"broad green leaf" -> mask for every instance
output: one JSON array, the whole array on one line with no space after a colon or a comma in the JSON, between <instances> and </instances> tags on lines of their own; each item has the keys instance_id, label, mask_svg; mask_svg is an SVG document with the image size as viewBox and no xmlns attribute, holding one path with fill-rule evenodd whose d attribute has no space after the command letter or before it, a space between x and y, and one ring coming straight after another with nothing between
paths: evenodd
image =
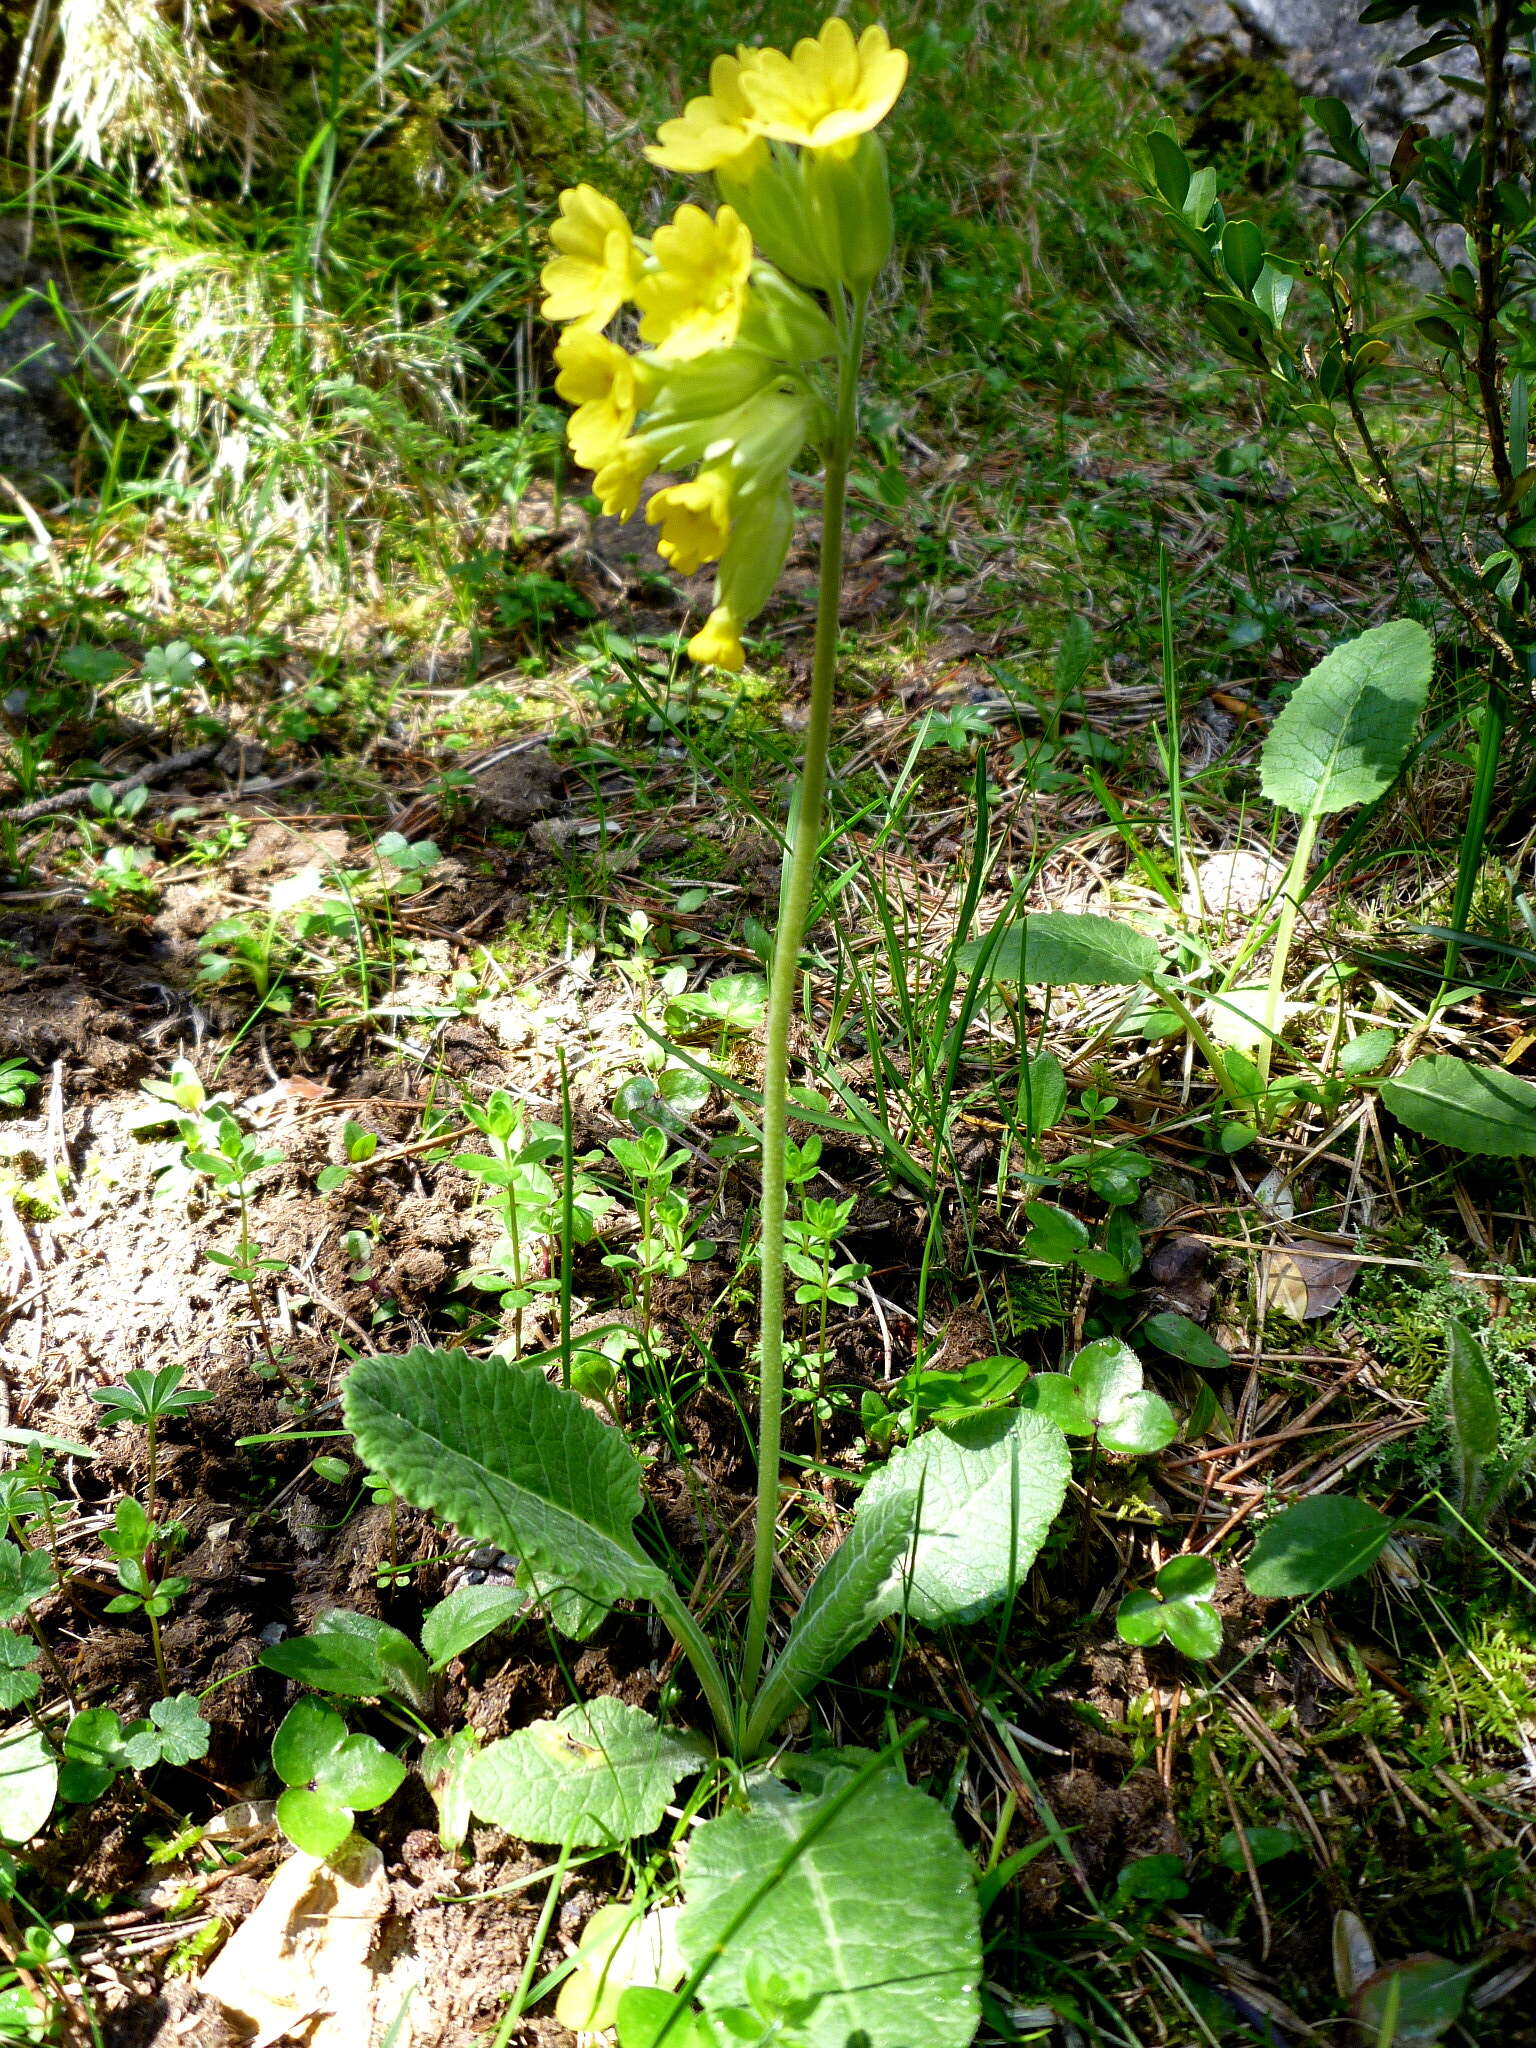
<instances>
[{"instance_id":1,"label":"broad green leaf","mask_svg":"<svg viewBox=\"0 0 1536 2048\"><path fill-rule=\"evenodd\" d=\"M1025 1256L1055 1263L1068 1263L1092 1245L1091 1233L1076 1216L1054 1204L1042 1201L1032 1201L1025 1205L1025 1214L1030 1226L1021 1248Z\"/></svg>"},{"instance_id":2,"label":"broad green leaf","mask_svg":"<svg viewBox=\"0 0 1536 2048\"><path fill-rule=\"evenodd\" d=\"M212 1733L194 1695L183 1693L153 1702L147 1719L126 1732L124 1748L128 1761L137 1770L146 1770L161 1762L182 1766L207 1756Z\"/></svg>"},{"instance_id":3,"label":"broad green leaf","mask_svg":"<svg viewBox=\"0 0 1536 2048\"><path fill-rule=\"evenodd\" d=\"M33 1603L51 1590L54 1583L53 1565L47 1555L34 1549L21 1550L13 1542L0 1540L0 1622L13 1620L24 1614Z\"/></svg>"},{"instance_id":4,"label":"broad green leaf","mask_svg":"<svg viewBox=\"0 0 1536 2048\"><path fill-rule=\"evenodd\" d=\"M52 1812L58 1786L58 1765L44 1736L28 1722L0 1737L0 1839L14 1843L25 1843L43 1827Z\"/></svg>"},{"instance_id":5,"label":"broad green leaf","mask_svg":"<svg viewBox=\"0 0 1536 2048\"><path fill-rule=\"evenodd\" d=\"M903 1502L909 1521L921 1517L915 1542L896 1562L886 1584L886 1612L906 1611L924 1626L973 1619L1022 1584L1063 1501L1070 1472L1070 1456L1059 1429L1046 1417L1022 1411L983 1413L955 1424L950 1431L932 1431L896 1452L865 1486L859 1514L886 1513L892 1500Z\"/></svg>"},{"instance_id":6,"label":"broad green leaf","mask_svg":"<svg viewBox=\"0 0 1536 2048\"><path fill-rule=\"evenodd\" d=\"M1314 819L1373 801L1390 788L1406 758L1427 697L1433 661L1433 641L1423 626L1405 619L1370 629L1333 650L1299 684L1273 725L1261 753L1261 786L1264 797L1301 818Z\"/></svg>"},{"instance_id":7,"label":"broad green leaf","mask_svg":"<svg viewBox=\"0 0 1536 2048\"><path fill-rule=\"evenodd\" d=\"M690 1969L714 1958L698 1994L709 2011L748 2005L764 1971L781 1978L795 1997L815 2002L796 2034L810 2048L967 2048L978 2026L981 1955L974 1868L943 1809L891 1770L861 1771L859 1753L843 1753L814 1790L796 1794L771 1777L757 1780L748 1812L731 1811L696 1828L690 1846L679 1942Z\"/></svg>"},{"instance_id":8,"label":"broad green leaf","mask_svg":"<svg viewBox=\"0 0 1536 2048\"><path fill-rule=\"evenodd\" d=\"M1150 1316L1142 1326L1142 1333L1166 1353L1188 1364L1208 1370L1224 1369L1231 1365L1231 1355L1199 1324L1189 1317L1175 1311L1164 1311Z\"/></svg>"},{"instance_id":9,"label":"broad green leaf","mask_svg":"<svg viewBox=\"0 0 1536 2048\"><path fill-rule=\"evenodd\" d=\"M368 1637L339 1630L317 1631L267 1646L259 1653L259 1664L315 1691L342 1697L367 1698L380 1696L393 1689L380 1664L375 1644Z\"/></svg>"},{"instance_id":10,"label":"broad green leaf","mask_svg":"<svg viewBox=\"0 0 1536 2048\"><path fill-rule=\"evenodd\" d=\"M1025 985L1132 985L1146 980L1159 970L1160 957L1154 940L1128 924L1101 915L1048 912L1018 918L988 952L990 935L960 949L959 960L963 967L975 968L985 960L983 971L987 979Z\"/></svg>"},{"instance_id":11,"label":"broad green leaf","mask_svg":"<svg viewBox=\"0 0 1536 2048\"><path fill-rule=\"evenodd\" d=\"M368 1469L380 1475L402 1499L438 1515L465 1533L525 1560L539 1577L599 1600L653 1597L666 1586L662 1571L639 1552L631 1527L640 1507L639 1466L620 1432L598 1418L574 1392L556 1387L536 1369L422 1347L400 1357L379 1356L354 1366L344 1385L344 1417Z\"/></svg>"},{"instance_id":12,"label":"broad green leaf","mask_svg":"<svg viewBox=\"0 0 1536 2048\"><path fill-rule=\"evenodd\" d=\"M1227 221L1221 240L1221 254L1229 275L1241 291L1250 294L1264 268L1265 252L1262 233L1254 223L1244 218Z\"/></svg>"},{"instance_id":13,"label":"broad green leaf","mask_svg":"<svg viewBox=\"0 0 1536 2048\"><path fill-rule=\"evenodd\" d=\"M645 1712L609 1696L571 1707L553 1719L537 1722L487 1746L466 1769L466 1791L477 1814L527 1841L588 1846L620 1843L655 1830L679 1779L698 1770L708 1752L697 1739L673 1735Z\"/></svg>"},{"instance_id":14,"label":"broad green leaf","mask_svg":"<svg viewBox=\"0 0 1536 2048\"><path fill-rule=\"evenodd\" d=\"M1443 2039L1462 2012L1476 1965L1458 1964L1428 1953L1384 1965L1358 1987L1352 2006L1366 2041L1379 2048L1426 2048Z\"/></svg>"},{"instance_id":15,"label":"broad green leaf","mask_svg":"<svg viewBox=\"0 0 1536 2048\"><path fill-rule=\"evenodd\" d=\"M1381 1083L1380 1094L1385 1105L1407 1128L1432 1141L1473 1155L1514 1157L1536 1155L1536 1085L1499 1068L1476 1067L1450 1054L1436 1054L1416 1058L1402 1074Z\"/></svg>"},{"instance_id":16,"label":"broad green leaf","mask_svg":"<svg viewBox=\"0 0 1536 2048\"><path fill-rule=\"evenodd\" d=\"M727 2043L706 2016L690 2011L676 1993L643 1986L630 1986L622 1991L617 2006L617 2035L619 2048L727 2048ZM734 2035L728 2048L742 2048L740 2035Z\"/></svg>"},{"instance_id":17,"label":"broad green leaf","mask_svg":"<svg viewBox=\"0 0 1536 2048\"><path fill-rule=\"evenodd\" d=\"M448 1596L425 1616L421 1630L422 1645L433 1671L441 1670L446 1664L524 1611L529 1597L516 1587L467 1584Z\"/></svg>"},{"instance_id":18,"label":"broad green leaf","mask_svg":"<svg viewBox=\"0 0 1536 2048\"><path fill-rule=\"evenodd\" d=\"M1305 1597L1340 1586L1367 1571L1392 1534L1392 1522L1368 1504L1350 1497L1323 1495L1297 1502L1283 1510L1261 1529L1245 1568L1245 1580L1252 1591L1264 1597Z\"/></svg>"},{"instance_id":19,"label":"broad green leaf","mask_svg":"<svg viewBox=\"0 0 1536 2048\"><path fill-rule=\"evenodd\" d=\"M917 1504L909 1487L897 1484L881 1492L875 1480L862 1493L849 1532L818 1573L794 1619L786 1643L765 1677L749 1720L747 1751L753 1753L825 1676L892 1611L893 1571L912 1549Z\"/></svg>"},{"instance_id":20,"label":"broad green leaf","mask_svg":"<svg viewBox=\"0 0 1536 2048\"><path fill-rule=\"evenodd\" d=\"M1493 1377L1479 1341L1457 1318L1447 1318L1446 1329L1449 1366L1450 1411L1458 1452L1465 1458L1484 1461L1493 1457L1499 1449L1501 1416Z\"/></svg>"},{"instance_id":21,"label":"broad green leaf","mask_svg":"<svg viewBox=\"0 0 1536 2048\"><path fill-rule=\"evenodd\" d=\"M1048 1050L1027 1058L1018 1097L1025 1129L1033 1136L1039 1136L1053 1129L1066 1113L1068 1096L1064 1071L1058 1058Z\"/></svg>"}]
</instances>

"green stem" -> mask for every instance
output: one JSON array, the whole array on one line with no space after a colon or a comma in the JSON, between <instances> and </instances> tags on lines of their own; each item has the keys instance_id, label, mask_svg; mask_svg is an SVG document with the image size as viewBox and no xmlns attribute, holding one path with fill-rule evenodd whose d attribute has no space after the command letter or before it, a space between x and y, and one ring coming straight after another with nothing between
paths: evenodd
<instances>
[{"instance_id":1,"label":"green stem","mask_svg":"<svg viewBox=\"0 0 1536 2048\"><path fill-rule=\"evenodd\" d=\"M723 1745L733 1754L739 1750L739 1717L725 1676L704 1632L692 1615L683 1596L668 1582L664 1590L655 1594L654 1603L658 1613L692 1665L712 1713Z\"/></svg>"},{"instance_id":2,"label":"green stem","mask_svg":"<svg viewBox=\"0 0 1536 2048\"><path fill-rule=\"evenodd\" d=\"M826 451L817 619L810 705L794 834L786 858L779 927L774 946L765 1040L760 1245L761 1275L760 1341L761 1349L757 1497L750 1609L741 1667L742 1699L753 1696L762 1665L775 1554L783 1397L784 1246L786 1203L785 1158L790 1031L799 981L799 958L811 901L819 852L836 669L847 475L857 424L857 394L867 295L861 291L839 321L844 350L840 366L836 420Z\"/></svg>"},{"instance_id":3,"label":"green stem","mask_svg":"<svg viewBox=\"0 0 1536 2048\"><path fill-rule=\"evenodd\" d=\"M1257 1050L1255 1063L1262 1082L1268 1084L1275 1038L1279 1030L1286 977L1295 927L1320 823L1317 814L1302 818L1295 848L1283 883L1281 908L1278 917L1263 1016L1266 1029Z\"/></svg>"},{"instance_id":4,"label":"green stem","mask_svg":"<svg viewBox=\"0 0 1536 2048\"><path fill-rule=\"evenodd\" d=\"M1501 683L1496 670L1490 675L1486 704L1480 733L1472 794L1458 853L1458 867L1450 924L1455 934L1465 933L1470 915L1492 810L1506 725ZM1447 941L1442 971L1443 980L1434 1005L1438 1008L1450 991L1459 967L1461 947L1459 938Z\"/></svg>"}]
</instances>

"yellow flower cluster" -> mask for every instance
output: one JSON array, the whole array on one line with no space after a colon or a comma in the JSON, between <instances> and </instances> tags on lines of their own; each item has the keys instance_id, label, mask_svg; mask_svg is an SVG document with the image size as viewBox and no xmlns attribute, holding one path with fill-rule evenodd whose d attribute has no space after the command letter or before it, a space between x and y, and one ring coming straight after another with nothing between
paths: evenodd
<instances>
[{"instance_id":1,"label":"yellow flower cluster","mask_svg":"<svg viewBox=\"0 0 1536 2048\"><path fill-rule=\"evenodd\" d=\"M714 174L722 203L713 214L688 203L644 241L612 199L585 184L563 193L549 237L556 252L543 270L544 316L566 328L556 348L557 392L573 406L567 436L576 461L595 472L595 491L605 513L633 518L646 480L655 473L697 469L692 477L653 492L646 510L662 557L682 576L718 562L714 609L687 649L694 660L736 670L744 661L741 630L766 605L789 549L794 518L788 473L806 442L825 434L830 409L820 366L845 343L849 295L862 297L890 253L889 179L875 128L896 103L908 65L879 26L856 37L836 18L792 51L742 48L714 60L708 94L689 101L682 116L663 124L648 157L667 170ZM636 308L641 349L632 352L604 332L625 305ZM833 318L811 294L826 294Z\"/></svg>"}]
</instances>

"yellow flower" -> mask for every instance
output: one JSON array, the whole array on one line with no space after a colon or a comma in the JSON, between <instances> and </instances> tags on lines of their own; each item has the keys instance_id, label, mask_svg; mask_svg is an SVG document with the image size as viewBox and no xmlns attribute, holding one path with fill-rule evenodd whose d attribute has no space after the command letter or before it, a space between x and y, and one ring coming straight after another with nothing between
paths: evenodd
<instances>
[{"instance_id":1,"label":"yellow flower","mask_svg":"<svg viewBox=\"0 0 1536 2048\"><path fill-rule=\"evenodd\" d=\"M650 161L664 168L685 173L711 172L727 165L734 175L745 176L768 156L767 149L752 121L751 111L740 85L742 69L756 60L757 53L743 50L735 57L721 54L711 65L709 94L688 100L684 115L661 124L657 144L644 150Z\"/></svg>"},{"instance_id":2,"label":"yellow flower","mask_svg":"<svg viewBox=\"0 0 1536 2048\"><path fill-rule=\"evenodd\" d=\"M687 654L696 664L713 666L735 673L745 665L745 653L738 625L726 607L717 605L711 612L703 628L687 642Z\"/></svg>"},{"instance_id":3,"label":"yellow flower","mask_svg":"<svg viewBox=\"0 0 1536 2048\"><path fill-rule=\"evenodd\" d=\"M686 204L679 208L672 223L657 230L652 240L656 263L636 284L633 295L642 312L640 335L666 355L685 359L734 342L745 303L753 255L751 234L732 207L722 206L713 219L700 208Z\"/></svg>"},{"instance_id":4,"label":"yellow flower","mask_svg":"<svg viewBox=\"0 0 1536 2048\"><path fill-rule=\"evenodd\" d=\"M722 470L705 468L693 479L655 492L646 509L646 522L663 527L657 550L679 575L692 575L707 562L718 560L726 547L731 527L731 504L728 474Z\"/></svg>"},{"instance_id":5,"label":"yellow flower","mask_svg":"<svg viewBox=\"0 0 1536 2048\"><path fill-rule=\"evenodd\" d=\"M657 465L654 451L649 441L644 436L628 439L610 452L595 474L594 490L606 515L626 520L632 518L638 509L641 487Z\"/></svg>"},{"instance_id":6,"label":"yellow flower","mask_svg":"<svg viewBox=\"0 0 1536 2048\"><path fill-rule=\"evenodd\" d=\"M765 607L780 576L793 537L794 509L787 477L780 477L771 485L738 502L730 536L716 576L715 604L704 626L688 643L687 651L692 661L738 672L745 660L741 629Z\"/></svg>"},{"instance_id":7,"label":"yellow flower","mask_svg":"<svg viewBox=\"0 0 1536 2048\"><path fill-rule=\"evenodd\" d=\"M578 463L589 469L598 470L631 431L638 409L652 382L649 368L603 335L585 326L568 327L556 346L555 357L560 373L556 380L556 392L576 407L567 424L567 439Z\"/></svg>"},{"instance_id":8,"label":"yellow flower","mask_svg":"<svg viewBox=\"0 0 1536 2048\"><path fill-rule=\"evenodd\" d=\"M560 218L550 227L549 239L560 253L545 265L540 277L547 295L541 309L544 318L559 322L575 322L585 328L601 329L633 294L642 267L630 225L618 204L584 183L560 194Z\"/></svg>"},{"instance_id":9,"label":"yellow flower","mask_svg":"<svg viewBox=\"0 0 1536 2048\"><path fill-rule=\"evenodd\" d=\"M856 43L846 22L835 17L825 22L818 36L797 41L791 58L772 48L756 52L754 62L740 74L739 85L758 133L770 138L817 150L838 146L879 125L902 91L907 72L907 54L892 48L885 30L877 25L866 29Z\"/></svg>"}]
</instances>

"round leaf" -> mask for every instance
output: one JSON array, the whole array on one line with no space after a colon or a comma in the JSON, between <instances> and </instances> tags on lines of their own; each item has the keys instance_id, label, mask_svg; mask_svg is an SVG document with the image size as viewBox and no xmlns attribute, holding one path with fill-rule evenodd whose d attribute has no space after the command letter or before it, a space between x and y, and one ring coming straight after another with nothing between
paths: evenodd
<instances>
[{"instance_id":1,"label":"round leaf","mask_svg":"<svg viewBox=\"0 0 1536 2048\"><path fill-rule=\"evenodd\" d=\"M276 1804L276 1818L283 1832L300 1850L319 1858L327 1857L337 1850L353 1831L352 1814L318 1793L298 1787L281 1793Z\"/></svg>"},{"instance_id":2,"label":"round leaf","mask_svg":"<svg viewBox=\"0 0 1536 2048\"><path fill-rule=\"evenodd\" d=\"M315 1776L315 1791L352 1811L371 1810L386 1803L406 1777L406 1765L365 1732L348 1736L322 1763Z\"/></svg>"},{"instance_id":3,"label":"round leaf","mask_svg":"<svg viewBox=\"0 0 1536 2048\"><path fill-rule=\"evenodd\" d=\"M1169 1602L1164 1606L1164 1633L1174 1648L1191 1659L1204 1660L1215 1656L1222 1646L1223 1626L1220 1616L1207 1600L1188 1599Z\"/></svg>"},{"instance_id":4,"label":"round leaf","mask_svg":"<svg viewBox=\"0 0 1536 2048\"><path fill-rule=\"evenodd\" d=\"M272 1764L282 1782L291 1787L307 1786L317 1777L325 1762L340 1746L347 1736L346 1725L339 1714L318 1700L305 1698L297 1702L287 1715L272 1740Z\"/></svg>"},{"instance_id":5,"label":"round leaf","mask_svg":"<svg viewBox=\"0 0 1536 2048\"><path fill-rule=\"evenodd\" d=\"M1123 1597L1116 1614L1116 1629L1122 1640L1136 1647L1148 1647L1161 1639L1164 1632L1164 1610L1162 1604L1151 1591L1137 1588Z\"/></svg>"}]
</instances>

